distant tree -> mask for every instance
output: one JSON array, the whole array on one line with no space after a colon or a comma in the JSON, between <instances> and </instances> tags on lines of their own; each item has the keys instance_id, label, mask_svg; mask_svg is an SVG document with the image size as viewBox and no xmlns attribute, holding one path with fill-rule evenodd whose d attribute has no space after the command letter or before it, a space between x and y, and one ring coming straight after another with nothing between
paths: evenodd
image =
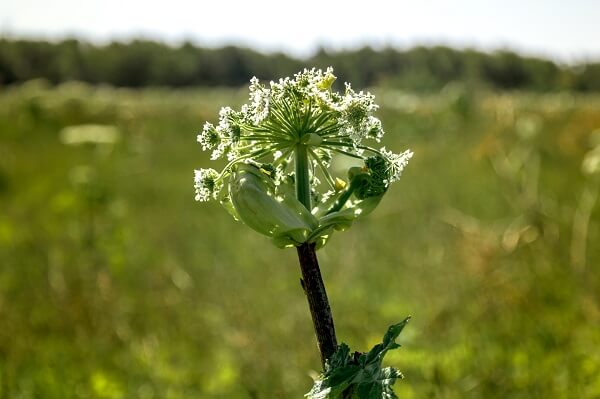
<instances>
[{"instance_id":1,"label":"distant tree","mask_svg":"<svg viewBox=\"0 0 600 399\"><path fill-rule=\"evenodd\" d=\"M508 50L486 53L470 49L460 50L442 46L428 47L419 46L404 51L390 47L377 50L367 46L355 50L329 51L322 47L309 59L296 59L282 53L264 54L244 47L228 46L214 49L198 47L188 41L176 46L145 40L96 45L70 38L58 43L30 40L0 39L0 84L13 84L40 77L54 83L73 80L127 87L158 86L180 87L189 86L238 86L244 84L253 76L266 80L288 75L304 67L334 67L338 73L337 89L345 81L352 81L356 88L380 84L412 90L437 90L454 81L487 86L493 89L507 90L516 89L544 91L566 90L585 91L600 91L600 64L588 63L572 67L560 66L549 60L522 56Z\"/></svg>"}]
</instances>

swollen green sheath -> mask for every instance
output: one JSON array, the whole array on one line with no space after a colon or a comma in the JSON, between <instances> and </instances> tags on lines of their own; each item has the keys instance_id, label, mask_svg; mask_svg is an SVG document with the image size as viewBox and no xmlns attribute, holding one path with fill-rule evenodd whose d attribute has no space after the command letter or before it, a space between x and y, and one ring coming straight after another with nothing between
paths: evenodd
<instances>
[{"instance_id":1,"label":"swollen green sheath","mask_svg":"<svg viewBox=\"0 0 600 399\"><path fill-rule=\"evenodd\" d=\"M367 214L375 208L392 182L398 180L412 153L409 149L397 155L383 148L376 149L365 144L368 139L379 143L384 134L380 120L371 114L378 108L371 93L355 92L347 82L343 94L331 89L335 79L332 68L325 70L305 70L289 78L263 85L255 77L251 80L249 102L238 111L226 107L222 108L217 126L207 122L197 139L204 150L211 150L211 160L227 159L227 163L220 173L213 169L195 170L196 201L219 200L233 216L258 232L269 237L279 247L298 246L304 243L316 243L319 248L326 243L334 230L343 230L359 217ZM332 159L336 154L356 159L356 164L340 177L330 171Z\"/></svg>"},{"instance_id":2,"label":"swollen green sheath","mask_svg":"<svg viewBox=\"0 0 600 399\"><path fill-rule=\"evenodd\" d=\"M239 218L247 225L260 233L295 246L307 241L310 235L318 226L318 220L292 194L278 193L276 188L271 179L266 176L259 168L248 164L241 164L236 167L229 184L230 197L234 210Z\"/></svg>"}]
</instances>

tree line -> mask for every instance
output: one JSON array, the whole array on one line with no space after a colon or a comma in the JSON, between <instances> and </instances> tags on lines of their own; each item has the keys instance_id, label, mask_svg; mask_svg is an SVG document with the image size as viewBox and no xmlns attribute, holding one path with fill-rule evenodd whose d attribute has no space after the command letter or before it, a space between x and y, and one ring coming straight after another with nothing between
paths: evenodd
<instances>
[{"instance_id":1,"label":"tree line","mask_svg":"<svg viewBox=\"0 0 600 399\"><path fill-rule=\"evenodd\" d=\"M0 86L14 84L42 77L53 84L73 80L124 87L163 86L174 87L197 86L238 86L246 83L253 75L263 79L273 79L291 74L307 66L325 67L333 66L340 81L351 81L357 87L383 85L414 90L437 90L449 82L460 82L502 90L509 89L544 91L570 90L575 91L600 91L600 62L566 66L542 58L523 56L511 51L505 50L488 53L470 49L457 49L441 46L400 49L390 47L377 50L367 47L354 50L332 51L321 49L307 59L294 58L282 53L265 54L248 48L232 46L217 48L203 48L187 42L175 47L149 40L137 40L99 45L75 39L69 39L57 42L0 38Z\"/></svg>"}]
</instances>

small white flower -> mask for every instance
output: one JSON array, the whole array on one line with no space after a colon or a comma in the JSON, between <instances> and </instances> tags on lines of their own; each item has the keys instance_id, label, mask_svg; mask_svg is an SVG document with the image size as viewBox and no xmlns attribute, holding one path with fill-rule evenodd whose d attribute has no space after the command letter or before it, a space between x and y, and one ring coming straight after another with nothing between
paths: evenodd
<instances>
[{"instance_id":1,"label":"small white flower","mask_svg":"<svg viewBox=\"0 0 600 399\"><path fill-rule=\"evenodd\" d=\"M325 203L330 197L336 193L334 190L329 190L322 195L321 202Z\"/></svg>"},{"instance_id":2,"label":"small white flower","mask_svg":"<svg viewBox=\"0 0 600 399\"><path fill-rule=\"evenodd\" d=\"M221 138L219 133L215 127L210 122L206 122L201 133L197 136L197 140L201 145L203 150L208 150L213 148L217 146L221 142Z\"/></svg>"},{"instance_id":3,"label":"small white flower","mask_svg":"<svg viewBox=\"0 0 600 399\"><path fill-rule=\"evenodd\" d=\"M219 113L219 123L217 129L222 136L232 139L230 138L234 135L233 130L232 118L235 112L229 107L222 107Z\"/></svg>"},{"instance_id":4,"label":"small white flower","mask_svg":"<svg viewBox=\"0 0 600 399\"><path fill-rule=\"evenodd\" d=\"M194 186L196 195L194 200L202 202L208 201L211 197L216 199L217 195L223 185L217 180L219 175L217 171L213 169L200 169L194 171Z\"/></svg>"},{"instance_id":5,"label":"small white flower","mask_svg":"<svg viewBox=\"0 0 600 399\"><path fill-rule=\"evenodd\" d=\"M370 93L361 92L357 93L351 88L350 84L346 83L346 92L340 104L335 108L340 114L338 121L341 131L348 135L356 145L360 144L363 138L367 138L374 122L373 118L371 114L379 108L374 101L374 96ZM380 139L384 133L381 129L381 134L375 137Z\"/></svg>"},{"instance_id":6,"label":"small white flower","mask_svg":"<svg viewBox=\"0 0 600 399\"><path fill-rule=\"evenodd\" d=\"M413 155L413 153L411 150L407 150L399 154L395 154L390 151L387 151L383 146L379 151L389 164L389 168L388 171L390 176L388 181L384 181L388 185L398 180L399 180L403 170L406 166Z\"/></svg>"},{"instance_id":7,"label":"small white flower","mask_svg":"<svg viewBox=\"0 0 600 399\"><path fill-rule=\"evenodd\" d=\"M376 140L376 142L380 142L384 135L384 131L383 130L381 121L377 117L369 116L367 123L367 137L372 138Z\"/></svg>"},{"instance_id":8,"label":"small white flower","mask_svg":"<svg viewBox=\"0 0 600 399\"><path fill-rule=\"evenodd\" d=\"M216 148L212 151L210 159L212 160L216 160L222 157L225 153L230 147L230 143L227 141L223 140L218 144Z\"/></svg>"},{"instance_id":9,"label":"small white flower","mask_svg":"<svg viewBox=\"0 0 600 399\"><path fill-rule=\"evenodd\" d=\"M256 77L253 77L250 82L250 104L246 111L250 113L250 119L256 126L268 117L269 113L270 95L270 90L261 85Z\"/></svg>"}]
</instances>

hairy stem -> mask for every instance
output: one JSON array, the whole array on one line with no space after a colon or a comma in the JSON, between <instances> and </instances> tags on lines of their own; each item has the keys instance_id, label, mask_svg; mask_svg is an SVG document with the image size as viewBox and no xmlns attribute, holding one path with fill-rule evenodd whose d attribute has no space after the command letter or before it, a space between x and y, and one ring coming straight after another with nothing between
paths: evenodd
<instances>
[{"instance_id":1,"label":"hairy stem","mask_svg":"<svg viewBox=\"0 0 600 399\"><path fill-rule=\"evenodd\" d=\"M337 342L332 313L330 308L324 283L321 274L315 250L315 244L304 243L297 247L297 251L302 275L301 283L308 301L320 353L323 368L327 359L333 355L337 348ZM311 209L308 153L306 145L298 144L295 150L296 195L299 201L309 210Z\"/></svg>"}]
</instances>

